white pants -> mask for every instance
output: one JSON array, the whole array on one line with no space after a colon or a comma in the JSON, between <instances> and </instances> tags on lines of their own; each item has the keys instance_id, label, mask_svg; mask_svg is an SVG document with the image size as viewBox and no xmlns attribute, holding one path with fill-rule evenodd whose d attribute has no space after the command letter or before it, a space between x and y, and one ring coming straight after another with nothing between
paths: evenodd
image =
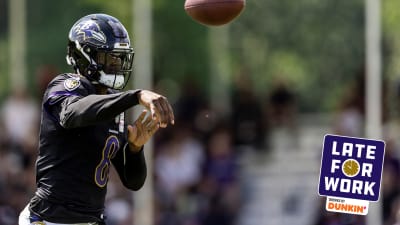
<instances>
[{"instance_id":1,"label":"white pants","mask_svg":"<svg viewBox=\"0 0 400 225\"><path fill-rule=\"evenodd\" d=\"M31 225L29 217L30 215L29 206L28 204L20 214L19 217L19 225ZM90 223L84 223L70 224L52 223L44 220L39 222L35 222L31 224L33 225L94 225L98 224L96 222Z\"/></svg>"}]
</instances>

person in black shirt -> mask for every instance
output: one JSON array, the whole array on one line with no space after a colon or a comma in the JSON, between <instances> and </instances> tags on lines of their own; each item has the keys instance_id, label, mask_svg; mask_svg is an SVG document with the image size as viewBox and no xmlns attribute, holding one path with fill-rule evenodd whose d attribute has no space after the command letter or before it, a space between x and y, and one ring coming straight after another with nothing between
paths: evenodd
<instances>
[{"instance_id":1,"label":"person in black shirt","mask_svg":"<svg viewBox=\"0 0 400 225\"><path fill-rule=\"evenodd\" d=\"M58 75L48 85L43 98L40 131L39 152L36 164L36 176L37 190L28 205L20 214L19 224L105 224L104 205L109 171L111 164L114 166L124 186L134 191L141 188L146 178L146 164L143 151L143 146L159 128L164 128L175 122L172 108L165 97L149 90L135 90L121 91L125 86L132 70L133 52L128 34L123 25L114 17L104 14L91 14L80 19L74 24L69 33L67 62L74 67L76 73L66 73ZM132 125L125 124L125 110L139 104L146 108Z\"/></svg>"}]
</instances>

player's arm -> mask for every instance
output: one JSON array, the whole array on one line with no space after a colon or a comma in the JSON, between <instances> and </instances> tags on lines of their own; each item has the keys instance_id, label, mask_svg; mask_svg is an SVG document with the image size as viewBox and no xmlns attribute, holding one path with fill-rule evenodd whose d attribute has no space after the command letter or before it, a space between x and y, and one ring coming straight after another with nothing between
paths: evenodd
<instances>
[{"instance_id":1,"label":"player's arm","mask_svg":"<svg viewBox=\"0 0 400 225\"><path fill-rule=\"evenodd\" d=\"M138 97L139 90L130 90L128 91L119 93L104 95L89 95L84 97L80 96L71 96L64 99L61 103L61 110L59 116L61 125L65 128L73 128L83 126L91 125L95 123L112 119L122 112L135 105L139 104Z\"/></svg>"},{"instance_id":2,"label":"player's arm","mask_svg":"<svg viewBox=\"0 0 400 225\"><path fill-rule=\"evenodd\" d=\"M135 191L140 189L143 185L146 179L147 175L147 170L143 147L138 151L134 152L129 149L129 144L127 143L122 150L118 151L116 156L112 160L114 166L124 186L127 188Z\"/></svg>"},{"instance_id":3,"label":"player's arm","mask_svg":"<svg viewBox=\"0 0 400 225\"><path fill-rule=\"evenodd\" d=\"M140 189L143 185L145 181L147 173L147 170L144 156L143 147L159 128L160 126L157 120L150 116L146 116L147 112L145 109L142 113L134 123L133 126L128 124L128 139L126 144L123 149L122 153L118 154L113 160L113 163L120 177L123 184L128 188L132 190L136 190Z\"/></svg>"},{"instance_id":4,"label":"player's arm","mask_svg":"<svg viewBox=\"0 0 400 225\"><path fill-rule=\"evenodd\" d=\"M84 97L80 96L71 96L67 98L61 103L60 124L65 128L74 128L76 127L90 125L100 121L105 121L113 118L122 112L133 106L140 104L147 108L150 112L153 119L158 121L159 125L163 128L167 127L168 123L174 124L174 117L172 108L167 99L163 96L147 90L132 90L115 94L101 95L89 95Z\"/></svg>"}]
</instances>

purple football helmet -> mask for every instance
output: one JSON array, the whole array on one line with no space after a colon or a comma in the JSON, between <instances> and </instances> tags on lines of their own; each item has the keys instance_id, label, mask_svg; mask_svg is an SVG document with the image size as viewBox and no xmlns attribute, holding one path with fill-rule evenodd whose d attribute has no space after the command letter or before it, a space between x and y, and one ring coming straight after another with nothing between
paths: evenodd
<instances>
[{"instance_id":1,"label":"purple football helmet","mask_svg":"<svg viewBox=\"0 0 400 225\"><path fill-rule=\"evenodd\" d=\"M94 83L103 85L113 89L119 90L125 87L132 71L132 67L134 52L131 47L128 33L123 25L114 17L104 14L91 14L79 19L72 27L69 33L69 37L67 59L67 63L73 66L76 72L86 77Z\"/></svg>"}]
</instances>

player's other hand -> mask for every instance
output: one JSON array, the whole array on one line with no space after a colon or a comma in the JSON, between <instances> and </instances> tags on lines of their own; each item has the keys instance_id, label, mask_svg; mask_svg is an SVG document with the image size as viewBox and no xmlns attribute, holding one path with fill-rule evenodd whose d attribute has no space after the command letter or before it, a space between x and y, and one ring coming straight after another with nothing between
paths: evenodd
<instances>
[{"instance_id":1,"label":"player's other hand","mask_svg":"<svg viewBox=\"0 0 400 225\"><path fill-rule=\"evenodd\" d=\"M128 141L130 149L135 152L139 151L144 144L148 141L159 128L159 123L150 116L146 117L147 111L148 110L143 110L143 112L142 112L134 123L132 127L132 125L128 125Z\"/></svg>"},{"instance_id":2,"label":"player's other hand","mask_svg":"<svg viewBox=\"0 0 400 225\"><path fill-rule=\"evenodd\" d=\"M151 113L151 117L155 120L157 120L161 128L163 128L167 127L168 123L173 124L174 124L174 116L172 108L167 99L167 98L151 91L145 90L141 90L138 95L139 103L148 109Z\"/></svg>"}]
</instances>

